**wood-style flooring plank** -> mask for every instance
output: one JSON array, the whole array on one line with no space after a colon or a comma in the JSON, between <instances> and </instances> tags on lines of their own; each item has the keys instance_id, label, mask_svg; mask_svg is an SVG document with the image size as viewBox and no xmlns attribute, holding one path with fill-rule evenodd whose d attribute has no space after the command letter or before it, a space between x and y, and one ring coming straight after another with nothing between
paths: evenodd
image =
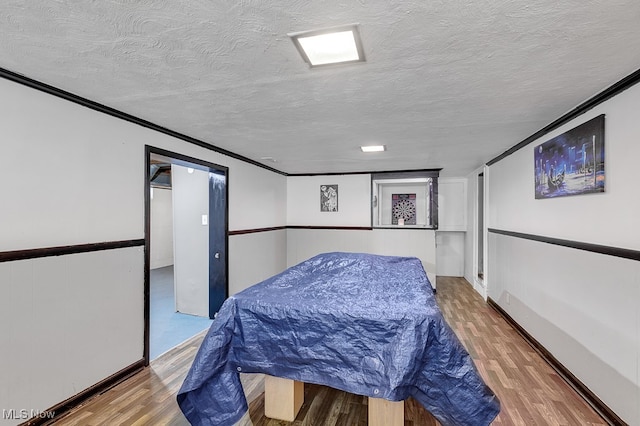
<instances>
[{"instance_id":1,"label":"wood-style flooring plank","mask_svg":"<svg viewBox=\"0 0 640 426\"><path fill-rule=\"evenodd\" d=\"M587 425L600 426L606 423L524 340L498 313L491 309L463 278L438 277L437 301L446 319L474 360L479 372L501 401L502 411L492 424L521 426L542 425ZM128 425L155 425L182 426L188 425L174 398L205 335L205 331L154 360L149 367L120 384L76 408L62 418L56 421L56 425L69 426ZM367 426L367 398L314 384L305 384L305 400L295 421L290 423L266 418L264 414L264 376L257 374L241 374L241 379L249 405L249 411L237 425L242 426ZM439 426L438 422L411 397L405 403L405 426Z\"/></svg>"}]
</instances>

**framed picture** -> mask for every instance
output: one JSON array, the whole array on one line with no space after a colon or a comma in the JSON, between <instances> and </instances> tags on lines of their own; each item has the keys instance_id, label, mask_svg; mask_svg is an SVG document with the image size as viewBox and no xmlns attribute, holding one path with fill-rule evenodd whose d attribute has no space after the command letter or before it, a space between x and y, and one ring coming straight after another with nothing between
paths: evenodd
<instances>
[{"instance_id":1,"label":"framed picture","mask_svg":"<svg viewBox=\"0 0 640 426\"><path fill-rule=\"evenodd\" d=\"M338 212L338 187L337 183L332 185L320 185L320 212Z\"/></svg>"},{"instance_id":2,"label":"framed picture","mask_svg":"<svg viewBox=\"0 0 640 426\"><path fill-rule=\"evenodd\" d=\"M392 225L416 225L416 193L412 194L392 194L391 200L392 202Z\"/></svg>"},{"instance_id":3,"label":"framed picture","mask_svg":"<svg viewBox=\"0 0 640 426\"><path fill-rule=\"evenodd\" d=\"M604 115L600 115L554 138L535 147L534 151L535 171L535 199L541 199L601 192L605 190Z\"/></svg>"}]
</instances>

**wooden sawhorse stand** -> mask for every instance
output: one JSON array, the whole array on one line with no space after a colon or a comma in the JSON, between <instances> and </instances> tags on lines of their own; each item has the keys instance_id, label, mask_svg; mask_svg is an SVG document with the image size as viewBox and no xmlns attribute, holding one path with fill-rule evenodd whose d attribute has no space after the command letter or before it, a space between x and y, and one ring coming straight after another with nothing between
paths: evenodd
<instances>
[{"instance_id":1,"label":"wooden sawhorse stand","mask_svg":"<svg viewBox=\"0 0 640 426\"><path fill-rule=\"evenodd\" d=\"M265 375L265 416L271 418L288 421L290 422L294 421L304 401L304 383L302 382ZM404 426L404 401L389 401L384 399L369 397L368 402L368 426Z\"/></svg>"}]
</instances>

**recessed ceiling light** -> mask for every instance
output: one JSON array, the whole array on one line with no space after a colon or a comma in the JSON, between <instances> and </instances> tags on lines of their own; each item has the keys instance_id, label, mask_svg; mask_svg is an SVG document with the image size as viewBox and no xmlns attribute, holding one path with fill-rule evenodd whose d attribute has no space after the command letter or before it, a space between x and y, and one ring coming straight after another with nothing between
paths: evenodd
<instances>
[{"instance_id":1,"label":"recessed ceiling light","mask_svg":"<svg viewBox=\"0 0 640 426\"><path fill-rule=\"evenodd\" d=\"M360 147L363 152L379 152L387 150L385 145L374 145L372 146L362 146Z\"/></svg>"},{"instance_id":2,"label":"recessed ceiling light","mask_svg":"<svg viewBox=\"0 0 640 426\"><path fill-rule=\"evenodd\" d=\"M360 62L365 61L357 24L352 25L336 27L325 29L293 33L287 34L291 38L304 60L312 67L344 63Z\"/></svg>"}]
</instances>

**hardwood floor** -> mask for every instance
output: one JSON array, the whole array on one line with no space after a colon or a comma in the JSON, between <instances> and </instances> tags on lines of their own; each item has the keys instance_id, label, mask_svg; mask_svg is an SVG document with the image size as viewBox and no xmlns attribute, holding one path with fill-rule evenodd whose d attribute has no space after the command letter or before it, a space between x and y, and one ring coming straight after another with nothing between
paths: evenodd
<instances>
[{"instance_id":1,"label":"hardwood floor","mask_svg":"<svg viewBox=\"0 0 640 426\"><path fill-rule=\"evenodd\" d=\"M502 318L499 314L489 307L463 278L438 277L437 300L445 317L473 358L482 376L501 400L502 410L492 425L605 425L606 423ZM203 332L152 362L150 367L101 395L95 397L57 421L55 425L188 425L179 409L175 397L203 337ZM262 375L242 375L242 380L249 405L249 411L238 424L243 426L310 425L367 425L367 398L316 385L305 384L305 401L295 421L290 423L264 418L264 380ZM439 424L415 400L411 399L405 405L405 426L427 426Z\"/></svg>"}]
</instances>

